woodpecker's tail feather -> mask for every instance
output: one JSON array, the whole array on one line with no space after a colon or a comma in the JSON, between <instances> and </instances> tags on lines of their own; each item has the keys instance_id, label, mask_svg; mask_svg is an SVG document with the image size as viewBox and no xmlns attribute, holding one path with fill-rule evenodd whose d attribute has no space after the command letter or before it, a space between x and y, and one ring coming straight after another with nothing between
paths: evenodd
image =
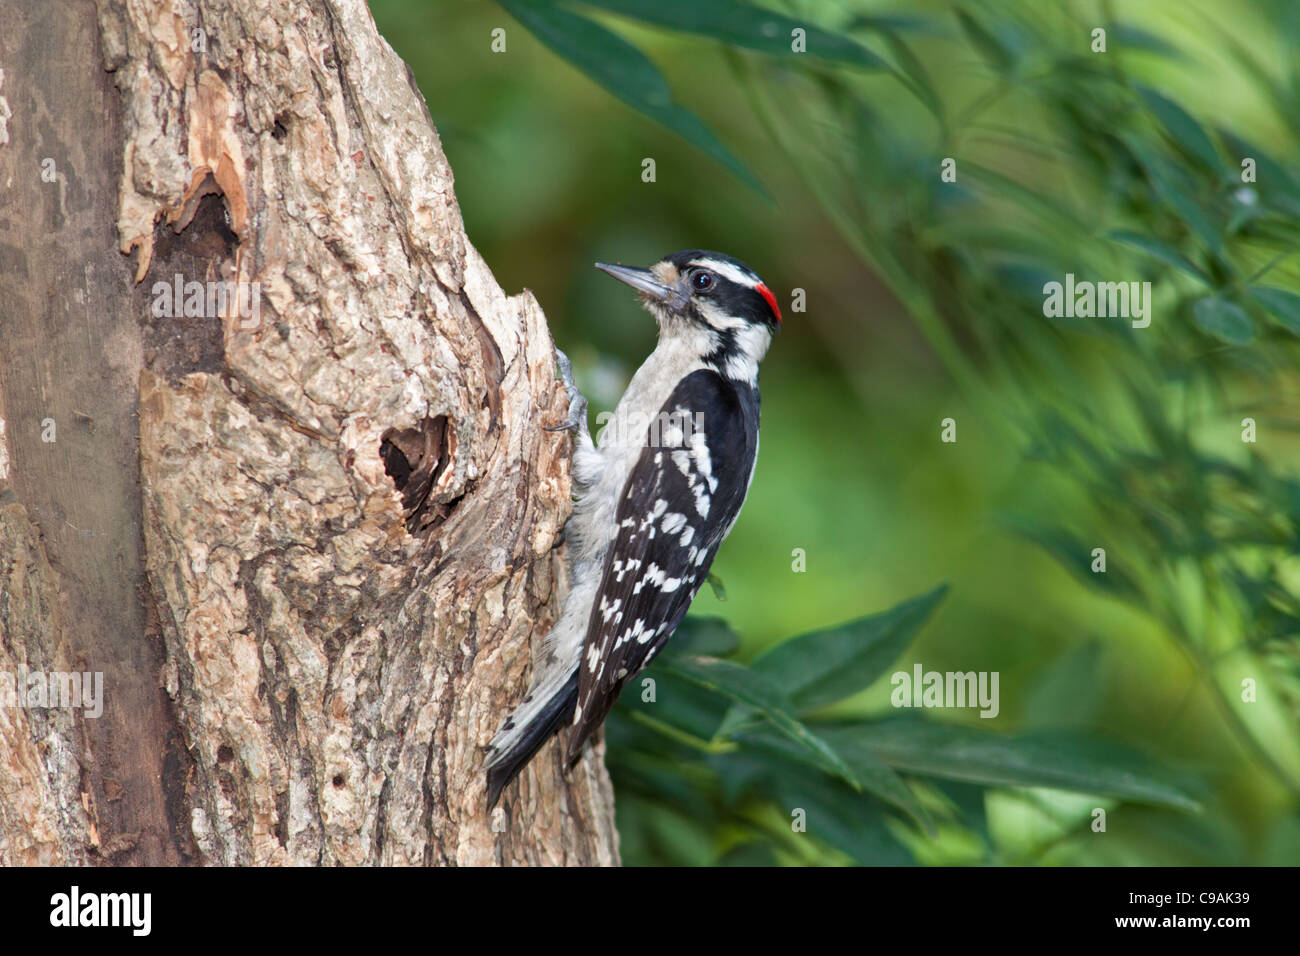
<instances>
[{"instance_id":1,"label":"woodpecker's tail feather","mask_svg":"<svg viewBox=\"0 0 1300 956\"><path fill-rule=\"evenodd\" d=\"M488 810L493 809L503 789L513 780L547 740L572 719L576 704L578 689L578 673L576 669L558 690L534 704L527 700L509 716L490 745L490 753L486 764L487 770Z\"/></svg>"}]
</instances>

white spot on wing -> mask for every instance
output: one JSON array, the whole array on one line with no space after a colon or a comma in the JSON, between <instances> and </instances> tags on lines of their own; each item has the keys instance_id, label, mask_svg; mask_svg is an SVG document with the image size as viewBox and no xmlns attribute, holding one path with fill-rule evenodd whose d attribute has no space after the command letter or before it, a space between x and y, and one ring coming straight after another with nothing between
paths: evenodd
<instances>
[{"instance_id":1,"label":"white spot on wing","mask_svg":"<svg viewBox=\"0 0 1300 956\"><path fill-rule=\"evenodd\" d=\"M710 491L715 491L718 483L717 478L712 475L711 458L703 429L698 429L692 432L691 441L691 451L696 470L707 481Z\"/></svg>"},{"instance_id":2,"label":"white spot on wing","mask_svg":"<svg viewBox=\"0 0 1300 956\"><path fill-rule=\"evenodd\" d=\"M664 533L669 535L677 533L686 523L686 516L677 512L669 512L664 518L661 526Z\"/></svg>"},{"instance_id":3,"label":"white spot on wing","mask_svg":"<svg viewBox=\"0 0 1300 956\"><path fill-rule=\"evenodd\" d=\"M707 517L711 503L710 496L701 490L696 492L696 509L701 517Z\"/></svg>"}]
</instances>

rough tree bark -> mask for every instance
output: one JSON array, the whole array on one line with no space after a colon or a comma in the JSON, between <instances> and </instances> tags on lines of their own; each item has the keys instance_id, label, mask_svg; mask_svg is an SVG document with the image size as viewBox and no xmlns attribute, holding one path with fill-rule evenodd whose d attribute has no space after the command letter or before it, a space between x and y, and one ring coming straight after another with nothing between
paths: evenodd
<instances>
[{"instance_id":1,"label":"rough tree bark","mask_svg":"<svg viewBox=\"0 0 1300 956\"><path fill-rule=\"evenodd\" d=\"M565 413L546 322L531 295L505 296L464 234L449 167L419 91L359 0L82 0L49 9L20 0L0 0L0 632L0 671L103 671L105 711L97 720L78 710L0 707L0 862L298 864L617 863L610 787L597 751L565 778L557 746L541 753L495 820L484 813L481 750L525 683L531 648L557 609L562 567L555 547L568 507L568 436L540 429ZM173 284L179 281L257 283L260 315L245 317L232 302L201 315L167 318L157 283Z\"/></svg>"}]
</instances>

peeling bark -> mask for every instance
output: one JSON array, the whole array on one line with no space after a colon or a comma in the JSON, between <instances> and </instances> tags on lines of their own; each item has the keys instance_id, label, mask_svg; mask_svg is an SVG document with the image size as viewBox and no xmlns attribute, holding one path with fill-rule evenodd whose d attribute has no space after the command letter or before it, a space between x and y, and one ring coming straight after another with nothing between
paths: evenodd
<instances>
[{"instance_id":1,"label":"peeling bark","mask_svg":"<svg viewBox=\"0 0 1300 956\"><path fill-rule=\"evenodd\" d=\"M598 747L566 778L556 746L542 752L494 819L485 815L481 750L526 682L532 638L542 637L557 607L563 568L554 549L568 509L568 435L541 430L565 414L546 322L531 294L506 297L465 235L448 166L420 93L359 0L83 1L63 24L43 23L16 0L0 0L7 23L22 24L2 41L0 180L35 213L6 220L0 255L11 270L0 353L0 459L10 474L0 474L0 672L22 657L52 670L60 655L105 672L105 716L0 709L0 862L185 862L239 864L617 863L611 794ZM35 214L55 196L39 177L43 145L33 122L41 113L70 146L61 194L78 198L61 220ZM42 444L39 422L81 384L108 377L96 391L94 435L82 444L74 409L58 412L59 440ZM247 284L261 295L170 315L194 282ZM114 586L105 587L104 554L85 556L65 525L75 510L112 557ZM70 502L60 467L106 487L90 502ZM36 42L83 44L65 63L42 63ZM52 330L89 343L71 358L50 347ZM104 312L71 307L79 289ZM96 613L113 617L111 636L92 626ZM66 569L41 541L76 559ZM91 69L96 48L108 73Z\"/></svg>"}]
</instances>

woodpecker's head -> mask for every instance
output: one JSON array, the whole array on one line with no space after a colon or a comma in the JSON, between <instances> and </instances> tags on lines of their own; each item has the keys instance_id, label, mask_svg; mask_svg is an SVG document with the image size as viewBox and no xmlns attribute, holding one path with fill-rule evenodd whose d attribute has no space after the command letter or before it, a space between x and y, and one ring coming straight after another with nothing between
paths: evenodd
<instances>
[{"instance_id":1,"label":"woodpecker's head","mask_svg":"<svg viewBox=\"0 0 1300 956\"><path fill-rule=\"evenodd\" d=\"M737 376L751 377L782 321L775 295L750 268L730 256L703 250L685 250L671 254L647 269L599 263L595 266L637 290L644 304L658 320L662 336L684 335L701 343L702 359Z\"/></svg>"}]
</instances>

